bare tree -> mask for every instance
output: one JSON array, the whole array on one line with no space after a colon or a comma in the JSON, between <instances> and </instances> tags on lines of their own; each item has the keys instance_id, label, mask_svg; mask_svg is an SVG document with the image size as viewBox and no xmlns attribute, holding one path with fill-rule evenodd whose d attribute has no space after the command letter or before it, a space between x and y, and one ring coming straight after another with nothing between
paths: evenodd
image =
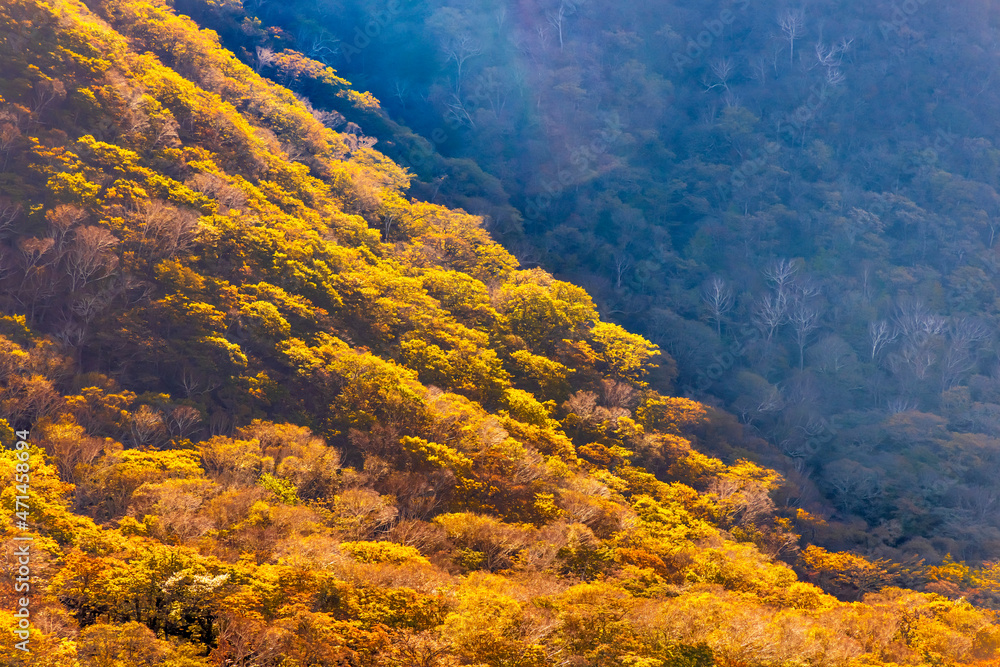
<instances>
[{"instance_id":1,"label":"bare tree","mask_svg":"<svg viewBox=\"0 0 1000 667\"><path fill-rule=\"evenodd\" d=\"M189 406L179 406L170 413L166 423L169 432L174 438L183 439L193 432L201 420L201 415L199 411Z\"/></svg>"},{"instance_id":2,"label":"bare tree","mask_svg":"<svg viewBox=\"0 0 1000 667\"><path fill-rule=\"evenodd\" d=\"M963 490L960 496L960 502L963 508L973 513L974 516L981 520L986 518L991 515L998 499L998 494L994 487L990 486L973 486Z\"/></svg>"},{"instance_id":3,"label":"bare tree","mask_svg":"<svg viewBox=\"0 0 1000 667\"><path fill-rule=\"evenodd\" d=\"M850 345L839 336L831 334L821 339L818 343L811 348L811 365L821 372L836 374L857 363L856 355Z\"/></svg>"},{"instance_id":4,"label":"bare tree","mask_svg":"<svg viewBox=\"0 0 1000 667\"><path fill-rule=\"evenodd\" d=\"M862 267L861 278L862 283L861 288L861 294L862 298L866 304L870 303L874 297L875 293L874 287L872 283L872 269L870 264L866 262Z\"/></svg>"},{"instance_id":5,"label":"bare tree","mask_svg":"<svg viewBox=\"0 0 1000 667\"><path fill-rule=\"evenodd\" d=\"M563 33L566 16L566 4L565 0L561 0L558 10L546 12L546 19L551 26L556 30L559 41L560 50L562 50L564 45L564 38Z\"/></svg>"},{"instance_id":6,"label":"bare tree","mask_svg":"<svg viewBox=\"0 0 1000 667\"><path fill-rule=\"evenodd\" d=\"M919 406L915 400L902 397L896 397L887 401L887 409L890 414L900 414L914 410Z\"/></svg>"},{"instance_id":7,"label":"bare tree","mask_svg":"<svg viewBox=\"0 0 1000 667\"><path fill-rule=\"evenodd\" d=\"M199 173L188 179L184 184L213 198L221 207L220 214L234 208L241 209L246 203L246 193L231 185L223 178L215 174L207 173Z\"/></svg>"},{"instance_id":8,"label":"bare tree","mask_svg":"<svg viewBox=\"0 0 1000 667\"><path fill-rule=\"evenodd\" d=\"M478 89L482 96L488 100L492 111L495 118L499 120L506 105L510 88L510 84L505 79L502 70L496 67L491 67L485 69L478 79Z\"/></svg>"},{"instance_id":9,"label":"bare tree","mask_svg":"<svg viewBox=\"0 0 1000 667\"><path fill-rule=\"evenodd\" d=\"M842 83L846 80L846 77L839 68L828 68L826 74L826 82L831 86L836 86Z\"/></svg>"},{"instance_id":10,"label":"bare tree","mask_svg":"<svg viewBox=\"0 0 1000 667\"><path fill-rule=\"evenodd\" d=\"M786 321L787 309L787 301L782 295L767 295L756 301L752 314L752 321L765 335L767 344L771 342L776 331Z\"/></svg>"},{"instance_id":11,"label":"bare tree","mask_svg":"<svg viewBox=\"0 0 1000 667\"><path fill-rule=\"evenodd\" d=\"M105 443L103 439L86 435L82 428L76 427L76 429L52 429L44 433L42 445L53 458L57 465L61 479L71 483L75 483L79 480L78 466L86 466L90 464L102 453Z\"/></svg>"},{"instance_id":12,"label":"bare tree","mask_svg":"<svg viewBox=\"0 0 1000 667\"><path fill-rule=\"evenodd\" d=\"M281 645L279 641L279 635L263 623L248 619L236 613L225 613L218 618L219 630L216 647L210 655L216 664L233 665L256 665L260 667L273 667L281 661Z\"/></svg>"},{"instance_id":13,"label":"bare tree","mask_svg":"<svg viewBox=\"0 0 1000 667\"><path fill-rule=\"evenodd\" d=\"M49 236L54 240L53 249L57 258L61 257L67 236L71 229L87 218L86 212L77 207L69 205L59 205L54 209L47 211L45 216L48 223Z\"/></svg>"},{"instance_id":14,"label":"bare tree","mask_svg":"<svg viewBox=\"0 0 1000 667\"><path fill-rule=\"evenodd\" d=\"M540 47L542 51L546 50L548 47L548 43L549 27L542 25L536 25L535 30ZM529 48L527 52L534 56L534 51Z\"/></svg>"},{"instance_id":15,"label":"bare tree","mask_svg":"<svg viewBox=\"0 0 1000 667\"><path fill-rule=\"evenodd\" d=\"M844 38L838 43L827 47L821 42L817 42L815 46L817 60L821 66L825 67L826 71L826 80L829 85L836 86L843 82L846 78L840 68L843 58L844 53L848 51L853 41L852 39Z\"/></svg>"},{"instance_id":16,"label":"bare tree","mask_svg":"<svg viewBox=\"0 0 1000 667\"><path fill-rule=\"evenodd\" d=\"M74 233L72 244L67 256L66 269L71 281L71 291L75 291L95 279L107 276L117 264L117 258L109 251L118 244L118 240L109 232L101 227L91 226L83 226L77 228Z\"/></svg>"},{"instance_id":17,"label":"bare tree","mask_svg":"<svg viewBox=\"0 0 1000 667\"><path fill-rule=\"evenodd\" d=\"M454 60L456 64L456 88L455 92L457 97L461 97L461 92L465 63L470 59L482 53L481 45L470 35L464 33L447 40L443 45L443 49L449 60Z\"/></svg>"},{"instance_id":18,"label":"bare tree","mask_svg":"<svg viewBox=\"0 0 1000 667\"><path fill-rule=\"evenodd\" d=\"M307 55L312 58L325 64L329 64L333 57L338 53L340 40L334 37L325 31L313 37L307 48Z\"/></svg>"},{"instance_id":19,"label":"bare tree","mask_svg":"<svg viewBox=\"0 0 1000 667\"><path fill-rule=\"evenodd\" d=\"M767 72L769 68L769 64L766 56L762 55L758 55L750 60L750 69L752 78L762 85L767 84Z\"/></svg>"},{"instance_id":20,"label":"bare tree","mask_svg":"<svg viewBox=\"0 0 1000 667\"><path fill-rule=\"evenodd\" d=\"M948 328L948 321L945 317L937 315L929 315L922 320L921 324L920 333L927 337L939 336L945 334Z\"/></svg>"},{"instance_id":21,"label":"bare tree","mask_svg":"<svg viewBox=\"0 0 1000 667\"><path fill-rule=\"evenodd\" d=\"M727 89L723 96L723 102L727 108L737 108L742 106L742 98L738 95L734 94L732 90Z\"/></svg>"},{"instance_id":22,"label":"bare tree","mask_svg":"<svg viewBox=\"0 0 1000 667\"><path fill-rule=\"evenodd\" d=\"M931 338L942 334L946 331L948 322L945 318L930 313L922 302L918 300L903 300L897 306L895 320L902 336L912 345L922 346Z\"/></svg>"},{"instance_id":23,"label":"bare tree","mask_svg":"<svg viewBox=\"0 0 1000 667\"><path fill-rule=\"evenodd\" d=\"M771 283L775 290L778 297L785 299L797 272L798 268L792 260L782 259L773 262L764 269L765 278Z\"/></svg>"},{"instance_id":24,"label":"bare tree","mask_svg":"<svg viewBox=\"0 0 1000 667\"><path fill-rule=\"evenodd\" d=\"M837 45L827 48L822 42L818 42L815 46L815 51L818 63L826 69L826 80L829 85L836 86L843 82L846 78L840 68L842 57Z\"/></svg>"},{"instance_id":25,"label":"bare tree","mask_svg":"<svg viewBox=\"0 0 1000 667\"><path fill-rule=\"evenodd\" d=\"M188 367L186 367L181 371L180 384L185 393L185 397L200 396L215 390L221 385L221 381L216 378L205 378Z\"/></svg>"},{"instance_id":26,"label":"bare tree","mask_svg":"<svg viewBox=\"0 0 1000 667\"><path fill-rule=\"evenodd\" d=\"M354 488L345 491L337 497L336 512L341 528L350 536L357 539L366 539L370 537L378 530L389 528L399 514L395 505L370 488Z\"/></svg>"},{"instance_id":27,"label":"bare tree","mask_svg":"<svg viewBox=\"0 0 1000 667\"><path fill-rule=\"evenodd\" d=\"M347 134L342 137L349 153L353 154L354 153L364 149L373 147L378 141L376 137L368 137L363 135Z\"/></svg>"},{"instance_id":28,"label":"bare tree","mask_svg":"<svg viewBox=\"0 0 1000 667\"><path fill-rule=\"evenodd\" d=\"M507 19L507 8L504 6L500 6L494 13L493 17L497 25L498 32L502 31Z\"/></svg>"},{"instance_id":29,"label":"bare tree","mask_svg":"<svg viewBox=\"0 0 1000 667\"><path fill-rule=\"evenodd\" d=\"M975 368L975 359L970 353L969 346L954 342L946 351L941 361L941 380L942 390L946 391L956 385L965 374Z\"/></svg>"},{"instance_id":30,"label":"bare tree","mask_svg":"<svg viewBox=\"0 0 1000 667\"><path fill-rule=\"evenodd\" d=\"M6 169L9 159L10 154L20 139L21 133L15 124L11 123L2 123L0 126L0 153L3 157L3 161L0 164L0 169Z\"/></svg>"},{"instance_id":31,"label":"bare tree","mask_svg":"<svg viewBox=\"0 0 1000 667\"><path fill-rule=\"evenodd\" d=\"M817 296L821 293L821 288L820 284L816 282L806 275L802 279L798 279L791 283L791 287L793 294L793 299L804 302Z\"/></svg>"},{"instance_id":32,"label":"bare tree","mask_svg":"<svg viewBox=\"0 0 1000 667\"><path fill-rule=\"evenodd\" d=\"M721 339L721 323L724 316L731 311L735 303L734 292L721 277L716 276L711 279L703 292L702 299L707 304L712 319L716 322L717 328L717 334Z\"/></svg>"},{"instance_id":33,"label":"bare tree","mask_svg":"<svg viewBox=\"0 0 1000 667\"><path fill-rule=\"evenodd\" d=\"M728 82L735 71L735 66L733 62L730 58L722 58L715 61L709 66L712 73L717 78L717 83L710 84L706 83L707 91L717 87L721 87L729 92Z\"/></svg>"},{"instance_id":34,"label":"bare tree","mask_svg":"<svg viewBox=\"0 0 1000 667\"><path fill-rule=\"evenodd\" d=\"M621 288L625 274L631 269L633 259L627 248L623 248L616 250L613 254L613 260L616 273L616 287Z\"/></svg>"},{"instance_id":35,"label":"bare tree","mask_svg":"<svg viewBox=\"0 0 1000 667\"><path fill-rule=\"evenodd\" d=\"M453 94L450 101L445 102L447 109L447 115L460 125L465 125L474 129L476 126L472 115L460 95Z\"/></svg>"},{"instance_id":36,"label":"bare tree","mask_svg":"<svg viewBox=\"0 0 1000 667\"><path fill-rule=\"evenodd\" d=\"M949 334L949 345L941 361L941 372L942 390L949 389L959 382L962 376L975 368L976 364L975 355L973 351L973 344L987 338L989 334L988 326L973 318L966 317L953 320Z\"/></svg>"},{"instance_id":37,"label":"bare tree","mask_svg":"<svg viewBox=\"0 0 1000 667\"><path fill-rule=\"evenodd\" d=\"M898 332L892 328L890 324L885 320L871 321L868 328L871 353L871 360L874 362L878 353L889 343L896 338Z\"/></svg>"},{"instance_id":38,"label":"bare tree","mask_svg":"<svg viewBox=\"0 0 1000 667\"><path fill-rule=\"evenodd\" d=\"M734 406L737 411L742 422L748 425L753 424L754 420L762 415L775 412L782 409L784 402L779 390L775 387L768 387L765 391L746 397Z\"/></svg>"},{"instance_id":39,"label":"bare tree","mask_svg":"<svg viewBox=\"0 0 1000 667\"><path fill-rule=\"evenodd\" d=\"M165 432L162 413L146 405L142 405L137 411L132 414L129 424L129 431L133 444L138 447L143 447L157 442Z\"/></svg>"},{"instance_id":40,"label":"bare tree","mask_svg":"<svg viewBox=\"0 0 1000 667\"><path fill-rule=\"evenodd\" d=\"M901 358L912 368L917 379L922 380L926 379L928 371L937 359L937 356L928 344L919 344L909 343L903 346L901 353Z\"/></svg>"},{"instance_id":41,"label":"bare tree","mask_svg":"<svg viewBox=\"0 0 1000 667\"><path fill-rule=\"evenodd\" d=\"M790 51L790 64L794 66L794 43L803 35L805 28L805 19L802 10L788 10L779 16L778 22L783 34L789 43Z\"/></svg>"},{"instance_id":42,"label":"bare tree","mask_svg":"<svg viewBox=\"0 0 1000 667\"><path fill-rule=\"evenodd\" d=\"M58 79L42 79L33 85L32 109L33 113L39 114L52 104L63 100L67 97L67 93L64 83Z\"/></svg>"},{"instance_id":43,"label":"bare tree","mask_svg":"<svg viewBox=\"0 0 1000 667\"><path fill-rule=\"evenodd\" d=\"M817 328L819 323L819 312L814 308L802 299L796 299L793 303L789 316L789 320L794 330L799 352L800 370L804 369L804 350L809 334Z\"/></svg>"},{"instance_id":44,"label":"bare tree","mask_svg":"<svg viewBox=\"0 0 1000 667\"><path fill-rule=\"evenodd\" d=\"M399 101L400 105L404 108L406 108L406 100L409 96L410 93L408 84L402 79L397 77L393 79L392 83L393 85L393 94Z\"/></svg>"},{"instance_id":45,"label":"bare tree","mask_svg":"<svg viewBox=\"0 0 1000 667\"><path fill-rule=\"evenodd\" d=\"M140 245L140 253L152 260L171 258L187 249L194 241L197 229L197 216L188 210L179 209L156 199L145 203L133 214L134 234Z\"/></svg>"},{"instance_id":46,"label":"bare tree","mask_svg":"<svg viewBox=\"0 0 1000 667\"><path fill-rule=\"evenodd\" d=\"M43 259L54 245L54 240L49 237L44 238L32 237L28 237L19 239L17 245L23 264L23 273L22 286L35 271L40 267L46 264Z\"/></svg>"},{"instance_id":47,"label":"bare tree","mask_svg":"<svg viewBox=\"0 0 1000 667\"><path fill-rule=\"evenodd\" d=\"M950 338L955 343L963 345L968 345L985 339L989 337L990 331L988 327L982 322L974 318L964 317L953 321L951 327Z\"/></svg>"},{"instance_id":48,"label":"bare tree","mask_svg":"<svg viewBox=\"0 0 1000 667\"><path fill-rule=\"evenodd\" d=\"M347 123L346 118L340 113L334 110L324 110L314 108L307 98L300 96L295 96L299 101L303 103L313 116L317 120L330 129L336 130Z\"/></svg>"},{"instance_id":49,"label":"bare tree","mask_svg":"<svg viewBox=\"0 0 1000 667\"><path fill-rule=\"evenodd\" d=\"M906 299L900 301L896 306L896 312L894 318L901 334L905 337L910 337L920 330L922 320L930 314L927 310L922 301Z\"/></svg>"},{"instance_id":50,"label":"bare tree","mask_svg":"<svg viewBox=\"0 0 1000 667\"><path fill-rule=\"evenodd\" d=\"M273 64L276 58L275 52L270 48L258 46L256 49L256 63L255 70L258 74L265 67Z\"/></svg>"},{"instance_id":51,"label":"bare tree","mask_svg":"<svg viewBox=\"0 0 1000 667\"><path fill-rule=\"evenodd\" d=\"M18 218L21 214L23 210L21 204L15 202L5 197L0 197L0 230L3 230L12 225Z\"/></svg>"},{"instance_id":52,"label":"bare tree","mask_svg":"<svg viewBox=\"0 0 1000 667\"><path fill-rule=\"evenodd\" d=\"M871 502L881 495L882 489L879 473L875 470L867 468L856 462L846 459L839 459L827 465L824 480L831 488L838 504L843 510L851 512L856 511L866 504Z\"/></svg>"}]
</instances>

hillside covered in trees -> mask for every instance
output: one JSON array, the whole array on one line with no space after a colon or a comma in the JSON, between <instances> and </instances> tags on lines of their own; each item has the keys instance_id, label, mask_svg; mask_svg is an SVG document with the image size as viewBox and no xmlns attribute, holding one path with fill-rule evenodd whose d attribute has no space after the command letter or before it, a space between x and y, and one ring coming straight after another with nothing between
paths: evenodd
<instances>
[{"instance_id":1,"label":"hillside covered in trees","mask_svg":"<svg viewBox=\"0 0 1000 667\"><path fill-rule=\"evenodd\" d=\"M35 667L604 666L661 667L995 665L1000 658L1000 571L990 539L939 531L955 518L928 510L966 507L965 495L909 501L920 490L904 476L936 470L939 497L989 486L997 462L992 439L959 421L959 410L986 410L987 377L962 370L940 400L950 417L901 409L891 418L857 415L858 425L817 431L801 445L824 466L823 481L788 463L763 423L810 416L805 402L734 415L683 394L689 336L710 345L740 329L722 282L707 335L675 310L678 333L651 341L598 315L625 313L606 294L638 295L631 263L598 298L536 266L524 250L545 235L495 173L396 124L373 96L327 66L322 17L294 14L296 3L218 1L170 5L160 0L2 0L0 12L0 519L5 555L0 571L0 663ZM813 337L790 344L781 318L719 372L759 359L801 379L817 373ZM927 355L965 334L971 355L984 363L988 325L931 314L936 302L906 301L922 332ZM796 304L828 298L799 258L765 262L771 303ZM896 490L864 485L867 458L831 455L847 445L895 467ZM605 174L579 192L618 177L602 166L626 131L611 123L592 168ZM450 85L460 91L473 50L456 33ZM24 598L16 537L32 536L30 600ZM547 49L573 49L573 32L548 13ZM872 531L863 523L874 502L899 515ZM21 608L30 609L30 654L16 647ZM698 276L698 263L667 281L680 291ZM831 355L864 377L858 352ZM844 469L843 495L827 495L837 465ZM992 521L985 496L968 530ZM844 367L812 382L834 392ZM873 358L901 346L891 328ZM434 14L426 30L451 30L447 14ZM738 380L751 388L768 380L742 369ZM920 379L942 381L936 356ZM719 128L688 122L701 141ZM400 5L389 3L381 29L388 30ZM663 80L648 99L666 99L671 87ZM315 3L350 23L350 10ZM535 206L555 221L557 201ZM375 58L376 47L357 44L358 56ZM574 21L588 5L559 9ZM704 164L722 144L689 158ZM705 228L682 220L692 240ZM926 240L926 252L944 253L943 244ZM905 377L886 375L885 394ZM744 397L743 384L719 382Z\"/></svg>"},{"instance_id":2,"label":"hillside covered in trees","mask_svg":"<svg viewBox=\"0 0 1000 667\"><path fill-rule=\"evenodd\" d=\"M1000 412L997 222L1000 209L996 111L999 19L994 3L978 2L701 2L682 0L627 4L581 0L508 3L438 0L429 2L305 1L229 3L175 0L178 9L213 29L244 62L379 140L377 148L415 174L410 195L485 216L488 229L528 267L539 266L588 290L604 317L648 338L676 360L676 393L727 410L771 448L764 460L797 486L793 504L833 517L840 527L817 538L828 548L861 551L872 558L987 561L1000 549L997 479ZM286 64L290 50L323 62L380 100L381 109L359 106Z\"/></svg>"}]
</instances>

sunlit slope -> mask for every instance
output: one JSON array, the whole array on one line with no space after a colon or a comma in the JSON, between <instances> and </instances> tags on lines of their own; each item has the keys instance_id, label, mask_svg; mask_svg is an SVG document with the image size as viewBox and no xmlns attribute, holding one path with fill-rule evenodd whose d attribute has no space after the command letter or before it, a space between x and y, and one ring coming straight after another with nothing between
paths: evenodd
<instances>
[{"instance_id":1,"label":"sunlit slope","mask_svg":"<svg viewBox=\"0 0 1000 667\"><path fill-rule=\"evenodd\" d=\"M814 538L831 550L859 550L873 558L990 561L1000 550L995 480L1000 474L1000 383L996 352L1000 315L997 245L1000 180L996 127L999 12L995 3L817 2L662 0L653 3L433 0L423 2L175 0L178 10L219 31L224 44L260 73L308 97L315 107L342 114L380 142L378 148L414 172L410 195L487 215L486 228L523 262L586 288L603 315L658 344L676 360L678 392L728 409L771 448L758 462L777 467L798 488L791 502L832 519ZM323 60L380 99L381 110L335 81L298 66L290 48Z\"/></svg>"},{"instance_id":2,"label":"sunlit slope","mask_svg":"<svg viewBox=\"0 0 1000 667\"><path fill-rule=\"evenodd\" d=\"M963 601L886 585L974 580L988 599L1000 579L991 569L901 567L803 546L797 533L821 527L821 518L776 507L780 476L734 455L728 465L691 448L696 441L721 449L734 421L693 401L668 396L673 362L647 341L599 318L587 292L538 270L522 270L471 215L403 197L408 176L354 133L334 133L308 105L240 63L209 34L157 2L45 3L23 0L0 5L0 195L3 317L0 344L0 440L12 447L15 429L31 430L30 524L35 540L31 656L2 643L6 665L568 665L761 665L992 664L1000 638L991 613ZM0 525L12 545L19 459L9 450L0 458ZM15 569L0 574L2 609L16 608ZM804 583L781 557L839 597ZM18 619L3 610L0 624L13 631Z\"/></svg>"}]
</instances>

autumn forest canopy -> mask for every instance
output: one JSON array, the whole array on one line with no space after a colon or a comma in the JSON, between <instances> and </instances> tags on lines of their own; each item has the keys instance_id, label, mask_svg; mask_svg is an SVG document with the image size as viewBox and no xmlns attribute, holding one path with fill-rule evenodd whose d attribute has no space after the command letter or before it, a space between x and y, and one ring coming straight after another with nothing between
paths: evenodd
<instances>
[{"instance_id":1,"label":"autumn forest canopy","mask_svg":"<svg viewBox=\"0 0 1000 667\"><path fill-rule=\"evenodd\" d=\"M0 665L43 667L837 667L1000 664L1000 339L1000 150L996 149L1000 15L989 2L813 3L428 0L0 0Z\"/></svg>"}]
</instances>

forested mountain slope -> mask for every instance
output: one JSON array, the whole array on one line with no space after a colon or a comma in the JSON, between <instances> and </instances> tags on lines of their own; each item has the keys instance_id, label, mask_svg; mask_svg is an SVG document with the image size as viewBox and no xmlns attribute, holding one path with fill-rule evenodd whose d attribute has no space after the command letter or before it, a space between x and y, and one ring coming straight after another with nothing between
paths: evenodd
<instances>
[{"instance_id":1,"label":"forested mountain slope","mask_svg":"<svg viewBox=\"0 0 1000 667\"><path fill-rule=\"evenodd\" d=\"M478 216L407 197L410 176L356 131L322 109L263 77L220 46L218 38L157 0L8 0L0 4L0 406L0 521L6 554L0 574L0 652L4 664L41 666L612 665L991 665L1000 657L1000 627L994 624L1000 572L994 565L891 563L809 546L828 524L796 503L796 485L746 458L766 455L731 416L670 393L675 361L647 340L600 319L587 291L519 262L490 238ZM271 62L356 109L376 104L317 61L286 50ZM22 602L14 536L33 535L29 602ZM21 607L30 609L30 655L14 647Z\"/></svg>"},{"instance_id":2,"label":"forested mountain slope","mask_svg":"<svg viewBox=\"0 0 1000 667\"><path fill-rule=\"evenodd\" d=\"M344 116L380 141L379 148L418 175L410 194L488 216L491 231L528 266L538 265L588 289L603 314L658 344L677 361L679 393L726 409L773 447L771 459L799 489L793 503L829 514L841 524L818 538L832 548L860 550L874 557L992 559L1000 546L997 490L1000 400L997 347L998 304L997 223L1000 208L996 113L999 18L994 4L972 0L949 3L660 2L636 4L566 0L508 3L438 0L431 2L214 2L175 0L178 8L218 31L246 62ZM384 112L321 91L306 77L291 76L285 48L322 60L380 99Z\"/></svg>"}]
</instances>

